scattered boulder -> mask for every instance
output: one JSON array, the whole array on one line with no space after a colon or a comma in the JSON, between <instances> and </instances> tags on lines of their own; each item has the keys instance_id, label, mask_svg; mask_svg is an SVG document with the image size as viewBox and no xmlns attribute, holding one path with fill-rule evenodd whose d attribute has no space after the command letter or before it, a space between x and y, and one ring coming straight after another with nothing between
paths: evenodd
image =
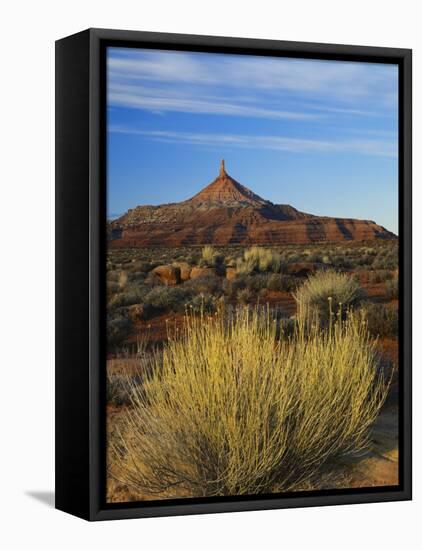
<instances>
[{"instance_id":1,"label":"scattered boulder","mask_svg":"<svg viewBox=\"0 0 422 550\"><path fill-rule=\"evenodd\" d=\"M216 276L217 272L216 268L212 267L193 267L190 273L190 278L193 279L210 276Z\"/></svg>"},{"instance_id":2,"label":"scattered boulder","mask_svg":"<svg viewBox=\"0 0 422 550\"><path fill-rule=\"evenodd\" d=\"M152 304L148 303L138 304L132 305L126 308L126 318L133 322L144 320L143 321L150 319L157 311L157 310Z\"/></svg>"},{"instance_id":3,"label":"scattered boulder","mask_svg":"<svg viewBox=\"0 0 422 550\"><path fill-rule=\"evenodd\" d=\"M164 284L161 278L155 273L153 273L152 271L148 273L146 277L145 282L153 286L159 286Z\"/></svg>"},{"instance_id":4,"label":"scattered boulder","mask_svg":"<svg viewBox=\"0 0 422 550\"><path fill-rule=\"evenodd\" d=\"M297 277L305 277L309 275L314 274L317 270L321 268L321 264L317 263L307 262L298 262L287 265L286 272L287 274L296 276Z\"/></svg>"},{"instance_id":5,"label":"scattered boulder","mask_svg":"<svg viewBox=\"0 0 422 550\"><path fill-rule=\"evenodd\" d=\"M178 268L180 269L180 278L182 282L183 282L190 279L192 267L186 262L174 262L173 265Z\"/></svg>"},{"instance_id":6,"label":"scattered boulder","mask_svg":"<svg viewBox=\"0 0 422 550\"><path fill-rule=\"evenodd\" d=\"M226 267L226 278L231 281L232 280L236 277L237 271L236 267Z\"/></svg>"},{"instance_id":7,"label":"scattered boulder","mask_svg":"<svg viewBox=\"0 0 422 550\"><path fill-rule=\"evenodd\" d=\"M168 286L173 286L179 284L181 281L180 272L180 268L172 265L162 265L153 269L152 273L158 276L163 283Z\"/></svg>"}]
</instances>

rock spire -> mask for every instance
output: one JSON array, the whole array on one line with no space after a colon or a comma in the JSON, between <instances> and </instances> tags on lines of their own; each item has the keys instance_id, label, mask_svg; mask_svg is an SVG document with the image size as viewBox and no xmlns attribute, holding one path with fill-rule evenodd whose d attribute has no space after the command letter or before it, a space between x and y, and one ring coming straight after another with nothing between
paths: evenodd
<instances>
[{"instance_id":1,"label":"rock spire","mask_svg":"<svg viewBox=\"0 0 422 550\"><path fill-rule=\"evenodd\" d=\"M220 165L219 176L222 177L223 177L227 175L225 168L225 163L224 159L222 159Z\"/></svg>"}]
</instances>

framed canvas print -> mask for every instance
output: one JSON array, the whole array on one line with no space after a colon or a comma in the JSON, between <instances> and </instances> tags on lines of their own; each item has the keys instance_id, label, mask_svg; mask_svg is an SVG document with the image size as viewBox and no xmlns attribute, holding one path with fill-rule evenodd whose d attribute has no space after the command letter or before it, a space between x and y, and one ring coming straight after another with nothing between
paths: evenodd
<instances>
[{"instance_id":1,"label":"framed canvas print","mask_svg":"<svg viewBox=\"0 0 422 550\"><path fill-rule=\"evenodd\" d=\"M411 499L411 50L91 29L56 42L56 255L57 259L56 402L56 506L61 510L92 520L402 500Z\"/></svg>"}]
</instances>

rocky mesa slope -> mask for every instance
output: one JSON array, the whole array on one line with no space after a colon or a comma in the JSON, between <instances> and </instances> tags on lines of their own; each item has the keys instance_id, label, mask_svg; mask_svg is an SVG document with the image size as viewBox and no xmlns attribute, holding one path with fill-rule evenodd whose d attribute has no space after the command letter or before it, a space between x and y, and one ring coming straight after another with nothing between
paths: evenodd
<instances>
[{"instance_id":1,"label":"rocky mesa slope","mask_svg":"<svg viewBox=\"0 0 422 550\"><path fill-rule=\"evenodd\" d=\"M218 245L249 245L253 244L272 245L292 243L302 244L318 242L365 241L380 239L396 239L395 235L373 221L319 216L301 212L289 205L277 205L260 197L227 174L223 159L218 177L201 191L190 199L182 202L152 206L138 206L108 224L109 247L182 246L211 244Z\"/></svg>"}]
</instances>

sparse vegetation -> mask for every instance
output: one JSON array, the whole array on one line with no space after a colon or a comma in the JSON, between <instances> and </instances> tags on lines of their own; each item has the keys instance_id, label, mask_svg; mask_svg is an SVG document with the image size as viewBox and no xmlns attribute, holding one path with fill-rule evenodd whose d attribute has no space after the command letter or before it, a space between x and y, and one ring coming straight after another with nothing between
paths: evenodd
<instances>
[{"instance_id":1,"label":"sparse vegetation","mask_svg":"<svg viewBox=\"0 0 422 550\"><path fill-rule=\"evenodd\" d=\"M132 324L129 319L116 318L118 319L112 319L107 321L107 341L108 347L112 349L121 346L130 333L132 328Z\"/></svg>"},{"instance_id":2,"label":"sparse vegetation","mask_svg":"<svg viewBox=\"0 0 422 550\"><path fill-rule=\"evenodd\" d=\"M396 274L394 277L386 282L386 287L387 297L390 299L398 299L399 295L398 275Z\"/></svg>"},{"instance_id":3,"label":"sparse vegetation","mask_svg":"<svg viewBox=\"0 0 422 550\"><path fill-rule=\"evenodd\" d=\"M253 295L250 289L248 288L244 288L237 291L237 300L242 304L247 304L251 302L253 297Z\"/></svg>"},{"instance_id":4,"label":"sparse vegetation","mask_svg":"<svg viewBox=\"0 0 422 550\"><path fill-rule=\"evenodd\" d=\"M107 375L107 403L117 406L122 406L130 404L130 388L127 382L127 377L120 375Z\"/></svg>"},{"instance_id":5,"label":"sparse vegetation","mask_svg":"<svg viewBox=\"0 0 422 550\"><path fill-rule=\"evenodd\" d=\"M121 271L119 275L118 284L119 282L119 287L122 291L125 287L128 279L127 274L125 271Z\"/></svg>"},{"instance_id":6,"label":"sparse vegetation","mask_svg":"<svg viewBox=\"0 0 422 550\"><path fill-rule=\"evenodd\" d=\"M194 296L187 305L188 307L188 311L195 313L213 313L216 311L218 304L218 299L213 296L209 294L202 294Z\"/></svg>"},{"instance_id":7,"label":"sparse vegetation","mask_svg":"<svg viewBox=\"0 0 422 550\"><path fill-rule=\"evenodd\" d=\"M266 288L272 291L287 292L291 292L295 290L297 285L297 281L295 277L287 275L271 274L268 278Z\"/></svg>"},{"instance_id":8,"label":"sparse vegetation","mask_svg":"<svg viewBox=\"0 0 422 550\"><path fill-rule=\"evenodd\" d=\"M350 280L363 271L361 279L365 284L384 284L386 298L390 300L398 297L397 270L397 246L393 243L388 242L368 245L364 244L351 246L342 244L294 246L285 245L282 249L254 246L247 249L238 246L230 247L215 247L211 246L167 249L126 249L110 251L107 266L107 303L110 326L110 350L116 349L125 343L125 338L133 334L126 321L148 320L168 312L183 315L187 306L198 313L202 303L209 313L215 311L218 301L247 304L266 303L267 299L277 303L279 294L295 294L304 281L306 271L312 270L312 265L322 272L327 271L333 275L316 274L319 290L310 288L310 283L301 288L300 295L313 293L312 303L315 310L321 306L323 323L327 323L328 307L327 296L331 297L331 309L336 314L341 301L343 312L349 307L356 307L362 298L358 283ZM161 265L180 265L187 274L176 286L167 286L152 270ZM190 270L197 266L209 269L209 273L189 279ZM344 280L348 289L353 285L352 296L345 294ZM333 276L337 282L334 286L327 286L327 277L333 282ZM372 264L385 266L386 261L391 268L374 268ZM232 273L229 280L225 279L226 271ZM322 287L320 277L326 282ZM137 306L136 313L130 309Z\"/></svg>"},{"instance_id":9,"label":"sparse vegetation","mask_svg":"<svg viewBox=\"0 0 422 550\"><path fill-rule=\"evenodd\" d=\"M280 253L274 250L256 246L254 246L244 251L243 258L239 258L237 262L237 269L240 274L249 274L255 272L279 272L282 264Z\"/></svg>"},{"instance_id":10,"label":"sparse vegetation","mask_svg":"<svg viewBox=\"0 0 422 550\"><path fill-rule=\"evenodd\" d=\"M169 311L184 312L188 302L192 297L192 292L188 289L181 287L158 286L154 288L145 296L144 303L149 305L157 312Z\"/></svg>"},{"instance_id":11,"label":"sparse vegetation","mask_svg":"<svg viewBox=\"0 0 422 550\"><path fill-rule=\"evenodd\" d=\"M278 338L276 324L269 308L241 307L228 317L219 315L210 318L187 316L180 338L172 338L165 344L162 356L152 355L151 376L141 385L131 384L131 406L123 417L119 437L111 443L115 476L136 493L170 496L216 496L293 490L313 480L324 463L341 454L356 454L366 448L370 429L386 396L387 382L377 363L375 348L360 314L350 313L345 321L337 320L330 331L320 331L316 325L310 333L305 330L305 323L299 320L291 337Z\"/></svg>"},{"instance_id":12,"label":"sparse vegetation","mask_svg":"<svg viewBox=\"0 0 422 550\"><path fill-rule=\"evenodd\" d=\"M366 312L366 317L368 325L368 329L374 337L397 336L398 332L398 311L396 307L389 305L374 303L368 303L363 306Z\"/></svg>"},{"instance_id":13,"label":"sparse vegetation","mask_svg":"<svg viewBox=\"0 0 422 550\"><path fill-rule=\"evenodd\" d=\"M212 267L216 266L217 264L221 264L223 260L222 256L217 253L215 249L211 246L207 245L202 250L202 265L204 265Z\"/></svg>"},{"instance_id":14,"label":"sparse vegetation","mask_svg":"<svg viewBox=\"0 0 422 550\"><path fill-rule=\"evenodd\" d=\"M365 447L369 429L384 398L386 387L383 369L389 369L397 354L398 316L398 265L397 242L308 244L267 247L220 246L109 250L107 262L107 306L108 364L107 401L110 407L108 448L112 493L117 483L133 499L221 495L320 488L339 464L338 454L352 454ZM183 268L183 275L171 281L152 271L158 266ZM344 481L328 481L334 487L348 486ZM309 323L317 314L321 323Z\"/></svg>"},{"instance_id":15,"label":"sparse vegetation","mask_svg":"<svg viewBox=\"0 0 422 550\"><path fill-rule=\"evenodd\" d=\"M310 276L304 284L299 288L295 294L299 312L303 315L310 317L317 316L322 324L327 324L332 316L338 315L339 311L343 314L360 303L364 296L363 291L358 282L355 278L347 274L337 272L333 270L319 271L314 275Z\"/></svg>"}]
</instances>

